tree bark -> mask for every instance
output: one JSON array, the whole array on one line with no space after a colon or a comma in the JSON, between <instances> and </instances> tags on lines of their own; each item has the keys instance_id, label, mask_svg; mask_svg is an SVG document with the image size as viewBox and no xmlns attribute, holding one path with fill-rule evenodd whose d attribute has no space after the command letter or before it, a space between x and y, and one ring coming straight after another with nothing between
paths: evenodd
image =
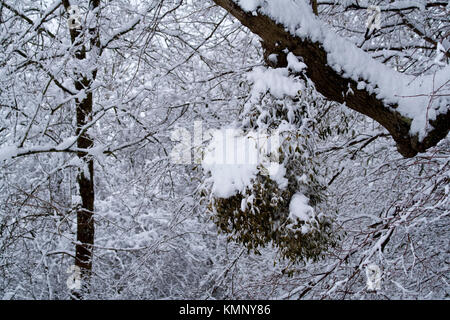
<instances>
[{"instance_id":1,"label":"tree bark","mask_svg":"<svg viewBox=\"0 0 450 320\"><path fill-rule=\"evenodd\" d=\"M82 204L77 209L77 241L75 249L75 265L80 271L81 288L72 291L72 295L78 299L82 299L90 292L90 282L92 270L93 250L95 232L94 219L94 165L92 157L85 152L78 152L77 156L81 159L83 166L78 170L77 181ZM77 92L85 90L86 94L85 98L81 99L76 99L76 135L79 136L77 142L77 148L88 149L93 147L94 142L87 132L83 132L82 128L92 120L93 100L93 93L89 90L96 77L97 69L94 67L92 71L83 70L77 74L77 79L73 82ZM87 58L88 51L81 39L83 37L81 28L71 28L70 33L72 45L78 47L75 54L75 58L81 62ZM91 54L99 54L99 38L98 29L94 30L89 30L92 36L90 42L91 50ZM89 2L89 10L93 10L99 7L99 0L94 0ZM70 0L63 0L64 6L67 12L70 7Z\"/></svg>"},{"instance_id":2,"label":"tree bark","mask_svg":"<svg viewBox=\"0 0 450 320\"><path fill-rule=\"evenodd\" d=\"M292 35L285 27L259 12L255 15L245 12L232 0L212 0L218 5L225 9L255 34L262 38L265 57L272 53L281 53L280 51L287 48L292 53L303 58L303 62L307 65L306 74L314 83L317 90L328 99L344 104L348 107L371 118L381 124L390 134L396 143L399 153L406 157L414 157L418 152L423 152L435 145L448 134L450 126L450 112L438 115L435 120L429 121L431 130L423 140L419 142L418 135L410 135L411 119L405 117L395 110L398 106L394 104L387 105L373 94L363 89L357 89L357 83L351 79L344 78L327 64L327 54L321 43L315 42ZM284 67L285 59L280 59L279 67ZM350 87L355 94L346 95Z\"/></svg>"},{"instance_id":3,"label":"tree bark","mask_svg":"<svg viewBox=\"0 0 450 320\"><path fill-rule=\"evenodd\" d=\"M313 12L317 17L318 13L318 7L317 0L310 0L310 3L312 7Z\"/></svg>"}]
</instances>

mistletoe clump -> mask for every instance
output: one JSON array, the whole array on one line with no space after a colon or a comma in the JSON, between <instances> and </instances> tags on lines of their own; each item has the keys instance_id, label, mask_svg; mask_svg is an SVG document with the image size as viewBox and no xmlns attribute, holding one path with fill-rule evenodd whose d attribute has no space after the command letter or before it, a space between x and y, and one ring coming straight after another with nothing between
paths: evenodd
<instances>
[{"instance_id":1,"label":"mistletoe clump","mask_svg":"<svg viewBox=\"0 0 450 320\"><path fill-rule=\"evenodd\" d=\"M333 233L331 220L320 206L324 199L325 184L322 178L323 171L315 151L316 139L320 139L316 118L316 105L325 103L318 99L312 99L311 88L305 83L304 90L308 95L299 94L293 97L276 98L268 92L260 94L258 98L246 103L240 117L244 130L278 131L280 139L277 161L284 170L284 178L288 182L283 186L270 175L264 163L259 164L258 171L251 184L227 197L219 197L212 192L209 193L209 209L212 213L212 219L218 227L220 231L228 235L228 239L244 245L249 251L260 253L259 249L271 245L278 249L281 257L296 262L310 260L315 261L323 257L327 249L335 244L335 237ZM295 215L298 205L293 200L296 195L300 195L304 201L299 206L308 209L311 216Z\"/></svg>"},{"instance_id":2,"label":"mistletoe clump","mask_svg":"<svg viewBox=\"0 0 450 320\"><path fill-rule=\"evenodd\" d=\"M330 218L323 214L316 214L308 220L297 219L292 216L292 199L294 195L300 193L308 199L308 206L317 208L324 198L324 185L319 181L317 169L311 165L310 154L301 151L297 143L301 143L301 137L297 137L296 135L284 134L280 149L282 156L279 160L286 170L285 176L287 183L285 187L280 187L279 183L273 180L262 165L258 167L258 173L252 183L243 190L227 198L218 197L210 193L209 202L209 208L212 213L212 219L218 227L220 231L228 235L228 240L237 242L245 246L248 250L258 254L260 248L271 245L278 249L281 257L296 262L311 260L315 261L321 258L328 247L334 245Z\"/></svg>"},{"instance_id":3,"label":"mistletoe clump","mask_svg":"<svg viewBox=\"0 0 450 320\"><path fill-rule=\"evenodd\" d=\"M240 193L228 198L211 197L209 208L213 213L213 220L222 232L228 234L228 239L244 245L248 250L258 254L259 249L271 244L278 249L282 258L286 258L294 262L310 259L314 261L318 260L329 246L333 244L331 233L331 221L323 215L316 216L313 221L291 220L289 213L290 201L295 191L294 183L284 190L279 188L276 182L264 175L258 175L252 186L247 188L244 193ZM309 225L305 233L304 225Z\"/></svg>"}]
</instances>

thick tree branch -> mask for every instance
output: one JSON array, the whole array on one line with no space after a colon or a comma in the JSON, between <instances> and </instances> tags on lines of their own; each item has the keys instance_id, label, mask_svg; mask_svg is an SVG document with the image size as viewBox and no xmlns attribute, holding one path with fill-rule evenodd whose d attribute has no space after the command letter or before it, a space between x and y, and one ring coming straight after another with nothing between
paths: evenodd
<instances>
[{"instance_id":1,"label":"thick tree branch","mask_svg":"<svg viewBox=\"0 0 450 320\"><path fill-rule=\"evenodd\" d=\"M327 53L322 43L314 42L307 38L298 37L289 32L286 27L276 22L260 12L256 13L246 12L232 0L214 0L214 2L226 10L262 39L266 55L272 53L280 53L286 48L292 53L303 58L303 62L307 65L306 75L313 81L318 91L327 98L342 104L373 119L386 128L396 142L398 150L404 157L413 157L419 152L423 152L436 144L448 134L450 123L450 111L437 115L435 120L429 121L429 131L424 139L419 141L418 135L411 135L410 131L412 119L408 118L396 111L398 104L387 104L365 89L359 89L356 81L346 78L329 66L327 59ZM280 59L280 67L286 62ZM426 105L423 110L428 110ZM348 94L350 88L352 93Z\"/></svg>"}]
</instances>

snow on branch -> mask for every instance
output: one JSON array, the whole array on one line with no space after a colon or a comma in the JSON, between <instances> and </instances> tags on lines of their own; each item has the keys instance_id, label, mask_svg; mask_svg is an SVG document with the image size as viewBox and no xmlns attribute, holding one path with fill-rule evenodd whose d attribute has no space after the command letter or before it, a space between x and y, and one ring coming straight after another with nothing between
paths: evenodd
<instances>
[{"instance_id":1,"label":"snow on branch","mask_svg":"<svg viewBox=\"0 0 450 320\"><path fill-rule=\"evenodd\" d=\"M314 83L318 91L331 100L344 104L348 107L372 118L385 127L396 141L399 152L406 157L411 157L435 145L448 134L450 120L450 65L433 74L418 77L402 74L375 60L368 54L349 41L339 36L315 16L309 4L303 0L213 0L219 5L228 11L253 32L262 38L265 50L280 51L286 49L302 58L307 67L306 74Z\"/></svg>"},{"instance_id":2,"label":"snow on branch","mask_svg":"<svg viewBox=\"0 0 450 320\"><path fill-rule=\"evenodd\" d=\"M426 8L435 7L444 7L448 5L448 2L444 1L408 1L402 0L404 1L395 1L385 5L379 5L380 11L397 11L417 9L422 10ZM351 1L351 0L344 3L345 8L352 9L366 9L373 5L366 0ZM340 1L319 1L317 5L329 5L340 4Z\"/></svg>"}]
</instances>

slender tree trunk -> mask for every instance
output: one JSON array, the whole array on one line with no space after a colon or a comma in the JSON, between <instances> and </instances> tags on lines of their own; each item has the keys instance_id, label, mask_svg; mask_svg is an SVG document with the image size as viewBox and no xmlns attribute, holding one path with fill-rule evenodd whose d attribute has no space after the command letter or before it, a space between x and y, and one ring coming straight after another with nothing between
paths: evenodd
<instances>
[{"instance_id":1,"label":"slender tree trunk","mask_svg":"<svg viewBox=\"0 0 450 320\"><path fill-rule=\"evenodd\" d=\"M92 271L93 249L95 232L94 221L94 165L92 157L86 152L78 152L78 156L82 162L82 166L79 170L77 177L77 181L82 204L77 208L77 239L75 257L75 265L80 272L81 288L74 290L71 294L78 299L82 299L90 292L90 282ZM89 149L93 147L94 142L87 132L83 131L83 127L92 120L93 102L93 96L92 91L88 91L96 77L96 68L92 66L92 70L81 70L77 75L74 85L78 92L85 89L86 95L83 99L76 99L76 135L79 136L77 142L77 147L81 149ZM80 38L83 37L81 26L70 29L71 41L74 46L77 47L75 55L76 60L82 61L87 58L88 51ZM88 31L92 36L90 40L90 55L99 54L99 39L98 28ZM91 0L89 4L89 10L96 10L99 6L100 0ZM64 7L69 13L70 4L69 0L63 0Z\"/></svg>"},{"instance_id":2,"label":"slender tree trunk","mask_svg":"<svg viewBox=\"0 0 450 320\"><path fill-rule=\"evenodd\" d=\"M94 224L94 178L93 159L83 152L79 152L78 156L82 161L84 167L79 170L77 180L81 201L81 205L77 211L77 237L75 265L81 271L81 287L80 292L74 292L75 296L80 299L89 292L92 267L93 248L95 231ZM90 120L92 112L92 94L88 94L87 98L78 103L76 107L77 119L77 134L79 134L82 127ZM93 141L87 133L82 133L77 142L77 147L85 149L93 147Z\"/></svg>"}]
</instances>

